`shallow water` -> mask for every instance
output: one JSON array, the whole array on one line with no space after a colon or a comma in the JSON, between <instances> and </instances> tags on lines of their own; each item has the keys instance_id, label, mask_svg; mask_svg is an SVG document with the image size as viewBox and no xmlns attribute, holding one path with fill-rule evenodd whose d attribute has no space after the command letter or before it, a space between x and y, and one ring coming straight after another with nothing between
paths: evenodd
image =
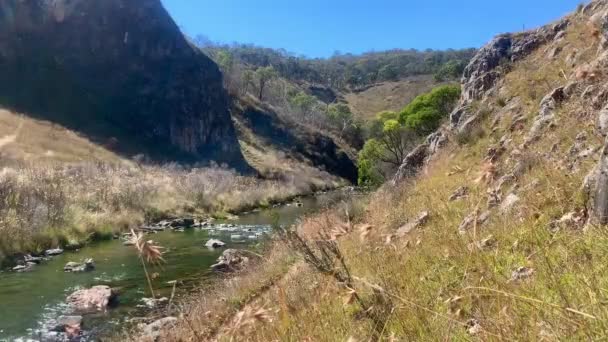
<instances>
[{"instance_id":1,"label":"shallow water","mask_svg":"<svg viewBox=\"0 0 608 342\"><path fill-rule=\"evenodd\" d=\"M94 333L108 331L132 317L142 313L141 298L150 296L142 267L133 247L125 247L118 239L89 245L77 252L67 252L35 267L33 271L25 273L4 272L0 274L0 341L12 341L18 338L38 338L40 332L52 328L57 317L66 313L65 298L76 289L99 285L108 285L119 290L119 305L105 313L94 316L86 316L83 325L86 331ZM188 289L213 276L209 268L224 249L211 250L205 247L205 243L210 237L217 238L227 243L227 248L244 248L260 241L247 238L256 232L269 231L276 214L281 225L290 225L305 214L319 210L350 194L341 190L302 199L303 206L287 205L271 209L244 214L234 221L214 222L235 224L242 233L189 229L183 232L164 231L149 237L167 249L164 257L167 262L160 268L148 270L152 273L157 271L160 276L153 281L157 296L169 296L173 287L166 282L178 280L178 293L186 293ZM80 261L86 258L94 258L96 267L94 271L85 273L64 273L63 266L70 261ZM230 234L244 234L243 242L231 241Z\"/></svg>"}]
</instances>

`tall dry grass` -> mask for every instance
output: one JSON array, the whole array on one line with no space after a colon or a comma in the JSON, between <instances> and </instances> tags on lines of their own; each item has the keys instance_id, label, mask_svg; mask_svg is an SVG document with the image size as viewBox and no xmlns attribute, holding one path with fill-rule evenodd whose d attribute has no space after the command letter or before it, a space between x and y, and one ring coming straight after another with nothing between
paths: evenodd
<instances>
[{"instance_id":1,"label":"tall dry grass","mask_svg":"<svg viewBox=\"0 0 608 342\"><path fill-rule=\"evenodd\" d=\"M0 260L16 252L39 252L46 248L66 246L77 246L91 239L111 237L116 232L128 230L132 226L155 221L163 218L182 215L201 216L215 215L222 216L229 212L236 212L270 204L325 188L332 188L342 183L338 180L321 171L314 175L311 168L307 174L285 176L278 179L265 179L240 175L231 170L219 167L185 168L175 164L160 166L143 166L87 162L75 164L44 165L12 162L6 163L0 171Z\"/></svg>"}]
</instances>

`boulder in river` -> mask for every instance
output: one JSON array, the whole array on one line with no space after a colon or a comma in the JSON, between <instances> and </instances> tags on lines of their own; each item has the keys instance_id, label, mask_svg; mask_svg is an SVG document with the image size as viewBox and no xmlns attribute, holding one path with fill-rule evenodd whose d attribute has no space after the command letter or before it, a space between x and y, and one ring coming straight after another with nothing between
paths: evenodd
<instances>
[{"instance_id":1,"label":"boulder in river","mask_svg":"<svg viewBox=\"0 0 608 342\"><path fill-rule=\"evenodd\" d=\"M58 255L63 254L64 250L59 248L55 248L57 249L50 249L45 251L45 255L48 256L54 256Z\"/></svg>"},{"instance_id":2,"label":"boulder in river","mask_svg":"<svg viewBox=\"0 0 608 342\"><path fill-rule=\"evenodd\" d=\"M108 286L100 285L87 289L78 290L67 297L67 302L72 309L77 312L88 312L103 311L116 299L116 295L112 289Z\"/></svg>"},{"instance_id":3,"label":"boulder in river","mask_svg":"<svg viewBox=\"0 0 608 342\"><path fill-rule=\"evenodd\" d=\"M225 246L225 243L220 240L216 239L211 239L206 242L205 246L211 248L220 248Z\"/></svg>"},{"instance_id":4,"label":"boulder in river","mask_svg":"<svg viewBox=\"0 0 608 342\"><path fill-rule=\"evenodd\" d=\"M67 272L86 272L91 271L95 269L95 264L93 259L89 258L84 260L84 262L68 262L64 267L64 271Z\"/></svg>"},{"instance_id":5,"label":"boulder in river","mask_svg":"<svg viewBox=\"0 0 608 342\"><path fill-rule=\"evenodd\" d=\"M36 264L32 262L26 262L26 263L22 265L18 265L14 267L13 268L12 270L16 272L27 272L32 271L34 267Z\"/></svg>"},{"instance_id":6,"label":"boulder in river","mask_svg":"<svg viewBox=\"0 0 608 342\"><path fill-rule=\"evenodd\" d=\"M174 228L181 227L192 227L194 223L194 219L190 218L179 218L181 219L176 219L171 222L170 225L170 226Z\"/></svg>"},{"instance_id":7,"label":"boulder in river","mask_svg":"<svg viewBox=\"0 0 608 342\"><path fill-rule=\"evenodd\" d=\"M217 260L218 262L212 265L211 269L215 271L220 271L225 272L241 270L248 265L250 260L248 255L245 251L233 249L227 249L220 256Z\"/></svg>"}]
</instances>

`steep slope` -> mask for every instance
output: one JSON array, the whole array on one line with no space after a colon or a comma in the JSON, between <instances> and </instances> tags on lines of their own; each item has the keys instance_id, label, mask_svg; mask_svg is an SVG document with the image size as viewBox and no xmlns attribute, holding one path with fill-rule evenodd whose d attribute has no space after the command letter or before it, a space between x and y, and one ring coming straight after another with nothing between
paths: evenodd
<instances>
[{"instance_id":1,"label":"steep slope","mask_svg":"<svg viewBox=\"0 0 608 342\"><path fill-rule=\"evenodd\" d=\"M0 3L0 105L12 110L57 123L85 134L99 143L112 146L116 151L130 155L144 153L158 160L180 159L192 162L210 160L227 163L240 168L246 168L239 147L229 113L229 100L222 86L222 76L215 63L187 42L158 0L54 1L34 0L30 1L8 0Z\"/></svg>"},{"instance_id":2,"label":"steep slope","mask_svg":"<svg viewBox=\"0 0 608 342\"><path fill-rule=\"evenodd\" d=\"M323 132L316 131L312 128L283 120L271 107L258 102L249 97L235 101L232 112L239 132L239 138L242 144L247 144L245 148L245 154L253 154L255 150L261 151L266 150L273 150L280 153L285 157L299 164L322 170L355 183L357 178L357 172L354 160L354 151L339 146L333 138ZM257 162L250 160L250 164L260 170L267 169L275 169L271 173L279 178L284 166L279 162Z\"/></svg>"},{"instance_id":3,"label":"steep slope","mask_svg":"<svg viewBox=\"0 0 608 342\"><path fill-rule=\"evenodd\" d=\"M300 252L302 265L278 282L275 275L287 264L274 257L259 270L274 275L271 282L255 273L246 274L246 281L226 285L228 296L218 300L200 300L190 308L192 314L215 310L207 317L183 323L166 334L170 338L190 338L192 328L214 337L245 341L286 340L340 341L345 340L435 340L526 341L605 340L607 316L606 296L608 248L607 226L608 104L608 0L592 1L564 19L532 31L501 35L482 48L464 72L461 105L452 113L451 120L407 158L396 180L362 202L354 201L344 215L343 207L307 220L298 228L301 239L285 232L288 241ZM225 301L240 303L238 309L221 307ZM224 323L218 326L207 318L218 315Z\"/></svg>"}]
</instances>

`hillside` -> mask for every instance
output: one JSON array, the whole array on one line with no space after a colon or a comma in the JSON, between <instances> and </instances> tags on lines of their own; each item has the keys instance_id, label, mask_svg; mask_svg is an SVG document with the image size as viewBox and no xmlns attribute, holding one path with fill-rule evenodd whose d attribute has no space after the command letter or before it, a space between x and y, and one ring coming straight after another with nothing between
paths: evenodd
<instances>
[{"instance_id":1,"label":"hillside","mask_svg":"<svg viewBox=\"0 0 608 342\"><path fill-rule=\"evenodd\" d=\"M285 85L277 86L281 89L288 87L292 93L302 92L311 95L323 104L346 103L359 120L366 121L373 117L379 112L387 110L400 110L416 96L428 91L434 86L447 82L457 82L464 67L475 52L475 49L437 51L395 50L365 53L360 55L338 54L326 59L317 59L295 56L285 51L259 47L251 45L222 45L194 39L203 51L217 62L229 79L228 89L233 88L232 93L237 93L245 89L250 89L251 71L271 66ZM267 100L276 105L282 98L271 98Z\"/></svg>"},{"instance_id":2,"label":"hillside","mask_svg":"<svg viewBox=\"0 0 608 342\"><path fill-rule=\"evenodd\" d=\"M608 59L608 1L595 0L563 19L535 30L498 36L480 50L465 69L459 106L452 112L451 119L407 157L395 179L364 200L355 199L341 207L307 218L293 230L279 230L277 243L269 248L268 259L228 282L219 283L212 293L193 296L176 328L162 332L167 341L192 339L259 341L278 340L336 341L459 340L502 341L604 340L606 328L606 222L606 122Z\"/></svg>"},{"instance_id":3,"label":"hillside","mask_svg":"<svg viewBox=\"0 0 608 342\"><path fill-rule=\"evenodd\" d=\"M222 76L216 64L187 42L159 0L141 0L135 1L113 0L99 2L83 1L10 1L0 6L0 104L11 111L53 122L84 134L97 143L108 146L120 153L129 156L142 153L155 160L210 161L225 162L243 170L247 168L243 160L229 113L229 99L222 87Z\"/></svg>"}]
</instances>

